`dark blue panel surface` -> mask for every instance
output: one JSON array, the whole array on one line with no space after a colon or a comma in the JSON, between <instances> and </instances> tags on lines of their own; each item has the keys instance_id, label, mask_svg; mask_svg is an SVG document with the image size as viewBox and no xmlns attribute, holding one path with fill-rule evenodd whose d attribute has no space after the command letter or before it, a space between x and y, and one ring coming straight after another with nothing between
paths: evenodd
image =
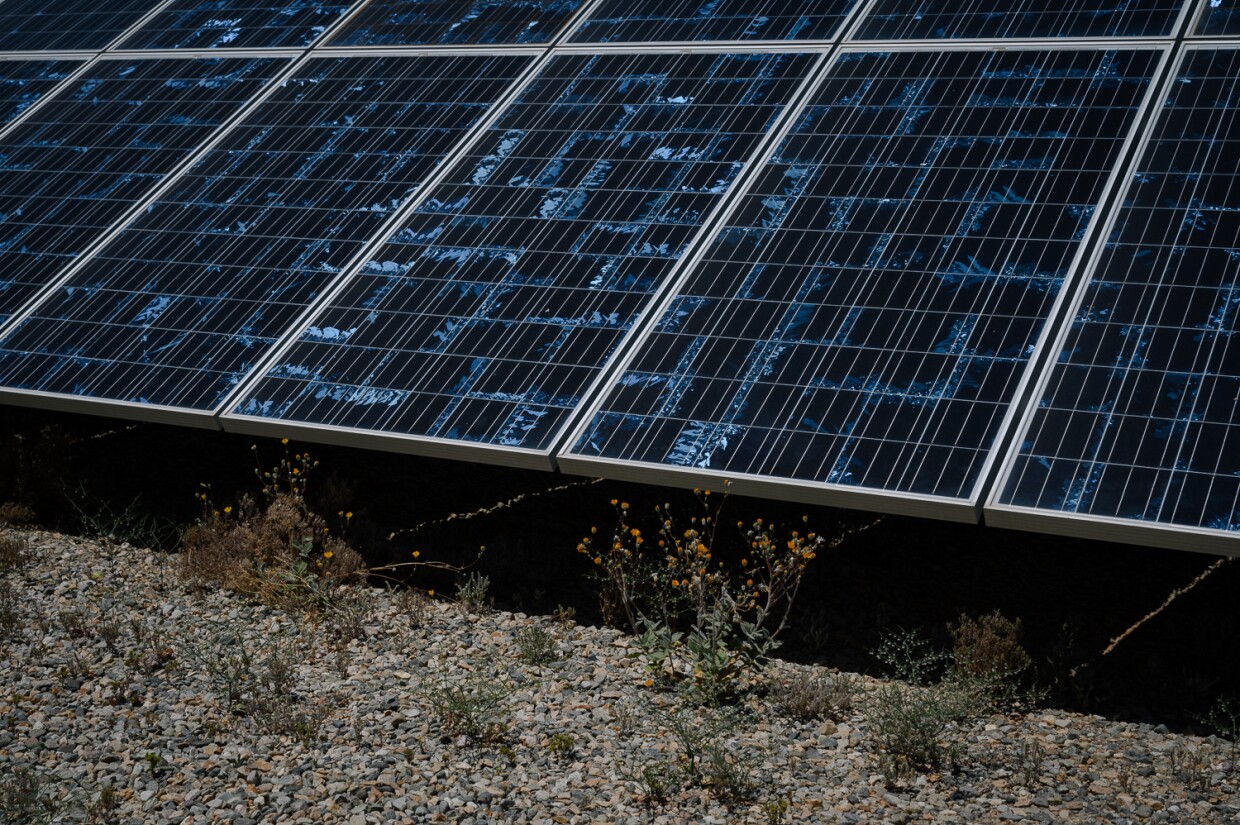
<instances>
[{"instance_id":1,"label":"dark blue panel surface","mask_svg":"<svg viewBox=\"0 0 1240 825\"><path fill-rule=\"evenodd\" d=\"M1161 56L1153 51L1038 51L909 52L843 55L682 287L625 372L616 381L572 453L679 468L960 499L970 496L1009 404Z\"/></svg>"},{"instance_id":2,"label":"dark blue panel surface","mask_svg":"<svg viewBox=\"0 0 1240 825\"><path fill-rule=\"evenodd\" d=\"M1189 53L1151 140L1139 163L1115 226L1092 277L998 503L1162 525L1240 531L1240 186L1240 52L1229 49Z\"/></svg>"},{"instance_id":3,"label":"dark blue panel surface","mask_svg":"<svg viewBox=\"0 0 1240 825\"><path fill-rule=\"evenodd\" d=\"M124 49L229 48L265 48L302 47L310 45L352 5L353 0L322 2L318 0L177 0L122 43Z\"/></svg>"},{"instance_id":4,"label":"dark blue panel surface","mask_svg":"<svg viewBox=\"0 0 1240 825\"><path fill-rule=\"evenodd\" d=\"M0 141L0 322L5 320L94 241L245 102L254 96L286 62L279 59L134 60L103 60L29 116Z\"/></svg>"},{"instance_id":5,"label":"dark blue panel surface","mask_svg":"<svg viewBox=\"0 0 1240 825\"><path fill-rule=\"evenodd\" d=\"M528 56L480 56L330 58L312 60L277 90L49 299L0 343L0 381L11 387L207 410L213 409L260 355L292 324L308 302L329 285L469 127L478 121L531 60Z\"/></svg>"},{"instance_id":6,"label":"dark blue panel surface","mask_svg":"<svg viewBox=\"0 0 1240 825\"><path fill-rule=\"evenodd\" d=\"M159 4L159 0L5 0L0 6L0 51L98 50L104 48Z\"/></svg>"},{"instance_id":7,"label":"dark blue panel surface","mask_svg":"<svg viewBox=\"0 0 1240 825\"><path fill-rule=\"evenodd\" d=\"M240 404L235 412L285 420L545 450L627 330L668 275L817 59L814 55L662 54L558 57L552 61L359 273Z\"/></svg>"},{"instance_id":8,"label":"dark blue panel surface","mask_svg":"<svg viewBox=\"0 0 1240 825\"><path fill-rule=\"evenodd\" d=\"M334 46L405 45L475 45L536 44L549 42L581 5L582 0L371 0L330 42Z\"/></svg>"},{"instance_id":9,"label":"dark blue panel surface","mask_svg":"<svg viewBox=\"0 0 1240 825\"><path fill-rule=\"evenodd\" d=\"M1232 36L1240 34L1240 6L1233 0L1210 0L1203 13L1198 29L1198 34L1205 35L1219 35Z\"/></svg>"},{"instance_id":10,"label":"dark blue panel surface","mask_svg":"<svg viewBox=\"0 0 1240 825\"><path fill-rule=\"evenodd\" d=\"M854 37L864 40L968 38L1170 36L1184 0L1067 0L1049 3L1042 0L899 0L877 0Z\"/></svg>"},{"instance_id":11,"label":"dark blue panel surface","mask_svg":"<svg viewBox=\"0 0 1240 825\"><path fill-rule=\"evenodd\" d=\"M12 60L0 62L0 126L10 123L38 101L57 84L65 79L82 64L76 61L56 60Z\"/></svg>"},{"instance_id":12,"label":"dark blue panel surface","mask_svg":"<svg viewBox=\"0 0 1240 825\"><path fill-rule=\"evenodd\" d=\"M605 0L573 34L571 40L575 42L612 42L794 40L830 39L836 36L845 17L857 0Z\"/></svg>"}]
</instances>

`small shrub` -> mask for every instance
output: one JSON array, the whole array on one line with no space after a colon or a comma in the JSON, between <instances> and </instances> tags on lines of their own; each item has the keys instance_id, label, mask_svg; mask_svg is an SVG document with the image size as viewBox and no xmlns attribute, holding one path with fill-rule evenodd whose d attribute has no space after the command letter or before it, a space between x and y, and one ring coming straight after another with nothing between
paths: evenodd
<instances>
[{"instance_id":1,"label":"small shrub","mask_svg":"<svg viewBox=\"0 0 1240 825\"><path fill-rule=\"evenodd\" d=\"M720 517L726 496L712 499L710 491L696 491L703 513L678 524L668 505L654 508L657 521L649 542L641 529L632 524L628 503L613 501L618 521L609 542L598 541L596 534L581 541L576 549L592 561L600 587L599 597L604 616L639 637L650 671L659 678L692 680L698 688L698 697L710 705L729 697L766 663L779 644L778 637L785 627L807 564L823 549L833 545L814 532L791 531L786 539L772 526L759 519L748 526L738 522L737 550L740 561L735 567L724 565L716 555Z\"/></svg>"},{"instance_id":2,"label":"small shrub","mask_svg":"<svg viewBox=\"0 0 1240 825\"><path fill-rule=\"evenodd\" d=\"M1230 753L1231 769L1234 771L1240 768L1236 763L1240 753L1240 700L1225 698L1219 698L1213 708L1200 720L1213 728L1218 735L1230 743Z\"/></svg>"},{"instance_id":3,"label":"small shrub","mask_svg":"<svg viewBox=\"0 0 1240 825\"><path fill-rule=\"evenodd\" d=\"M950 654L934 650L930 641L918 630L897 629L883 632L878 648L874 652L874 656L880 661L888 677L916 685L926 685L938 678L951 662Z\"/></svg>"},{"instance_id":4,"label":"small shrub","mask_svg":"<svg viewBox=\"0 0 1240 825\"><path fill-rule=\"evenodd\" d=\"M993 704L1000 706L1013 704L1020 699L1020 680L1033 661L1019 642L1021 631L1021 620L1009 620L997 611L976 620L964 614L948 628L953 641L951 672L953 678L970 683L981 694L988 696Z\"/></svg>"},{"instance_id":5,"label":"small shrub","mask_svg":"<svg viewBox=\"0 0 1240 825\"><path fill-rule=\"evenodd\" d=\"M569 734L561 732L553 735L549 738L546 746L549 753L553 756L562 759L569 759L575 754L575 739Z\"/></svg>"},{"instance_id":6,"label":"small shrub","mask_svg":"<svg viewBox=\"0 0 1240 825\"><path fill-rule=\"evenodd\" d=\"M263 506L244 496L238 506L214 507L208 490L198 494L205 508L202 517L183 534L180 568L182 578L197 588L215 584L254 596L267 603L287 608L322 608L329 603L332 588L363 573L363 560L341 537L332 535L323 517L311 510L306 499L307 478L318 464L308 453L287 454L273 469L256 471L262 486Z\"/></svg>"},{"instance_id":7,"label":"small shrub","mask_svg":"<svg viewBox=\"0 0 1240 825\"><path fill-rule=\"evenodd\" d=\"M785 797L779 797L765 802L762 807L763 813L765 814L767 825L782 825L791 805Z\"/></svg>"},{"instance_id":8,"label":"small shrub","mask_svg":"<svg viewBox=\"0 0 1240 825\"><path fill-rule=\"evenodd\" d=\"M62 628L70 638L86 638L92 635L88 614L82 608L75 607L62 609L59 613L58 619Z\"/></svg>"},{"instance_id":9,"label":"small shrub","mask_svg":"<svg viewBox=\"0 0 1240 825\"><path fill-rule=\"evenodd\" d=\"M955 682L946 680L927 686L890 682L881 686L868 697L866 706L868 727L880 753L880 767L890 784L905 777L911 770L951 767L955 750L945 738L952 724L980 712L977 696Z\"/></svg>"},{"instance_id":10,"label":"small shrub","mask_svg":"<svg viewBox=\"0 0 1240 825\"><path fill-rule=\"evenodd\" d=\"M1186 786L1189 790L1201 793L1208 791L1211 785L1211 771L1208 759L1196 750L1182 745L1175 745L1168 753L1169 764L1171 775Z\"/></svg>"},{"instance_id":11,"label":"small shrub","mask_svg":"<svg viewBox=\"0 0 1240 825\"><path fill-rule=\"evenodd\" d=\"M10 583L4 579L0 579L0 640L9 640L19 636L24 625L20 604L20 599Z\"/></svg>"},{"instance_id":12,"label":"small shrub","mask_svg":"<svg viewBox=\"0 0 1240 825\"><path fill-rule=\"evenodd\" d=\"M424 591L411 587L402 587L397 592L395 604L397 611L403 615L410 626L416 628L425 624L429 614L430 606L430 600Z\"/></svg>"},{"instance_id":13,"label":"small shrub","mask_svg":"<svg viewBox=\"0 0 1240 825\"><path fill-rule=\"evenodd\" d=\"M508 725L504 718L504 706L510 693L508 688L493 680L471 675L462 679L442 679L428 691L428 698L434 712L439 720L442 733L448 737L461 737L477 743L493 743L499 741L507 731Z\"/></svg>"},{"instance_id":14,"label":"small shrub","mask_svg":"<svg viewBox=\"0 0 1240 825\"><path fill-rule=\"evenodd\" d=\"M36 523L36 514L33 509L26 505L10 501L9 502L0 503L0 526L26 526Z\"/></svg>"},{"instance_id":15,"label":"small shrub","mask_svg":"<svg viewBox=\"0 0 1240 825\"><path fill-rule=\"evenodd\" d=\"M0 536L0 575L23 568L31 561L31 554L28 540L23 536L9 534ZM4 520L0 518L0 524L4 524Z\"/></svg>"},{"instance_id":16,"label":"small shrub","mask_svg":"<svg viewBox=\"0 0 1240 825\"><path fill-rule=\"evenodd\" d=\"M471 613L481 613L489 608L488 592L490 587L490 580L487 576L474 572L458 585L456 596L457 603L463 611Z\"/></svg>"},{"instance_id":17,"label":"small shrub","mask_svg":"<svg viewBox=\"0 0 1240 825\"><path fill-rule=\"evenodd\" d=\"M55 812L55 805L43 795L43 783L37 775L28 769L21 767L16 767L9 771L0 781L0 821L14 825L34 825L38 823L50 822Z\"/></svg>"},{"instance_id":18,"label":"small shrub","mask_svg":"<svg viewBox=\"0 0 1240 825\"><path fill-rule=\"evenodd\" d=\"M1046 752L1040 740L1033 738L1019 744L1016 754L1016 764L1014 773L1025 787L1031 789L1035 787L1041 777L1043 763L1046 757Z\"/></svg>"},{"instance_id":19,"label":"small shrub","mask_svg":"<svg viewBox=\"0 0 1240 825\"><path fill-rule=\"evenodd\" d=\"M554 636L537 622L517 631L515 638L521 660L533 665L542 665L557 660Z\"/></svg>"},{"instance_id":20,"label":"small shrub","mask_svg":"<svg viewBox=\"0 0 1240 825\"><path fill-rule=\"evenodd\" d=\"M851 711L854 701L862 691L860 681L856 676L840 672L827 674L798 671L775 682L771 686L770 697L779 708L790 717L801 720L841 720Z\"/></svg>"},{"instance_id":21,"label":"small shrub","mask_svg":"<svg viewBox=\"0 0 1240 825\"><path fill-rule=\"evenodd\" d=\"M760 784L748 768L746 761L719 742L712 742L706 747L701 760L702 783L710 789L711 793L728 805L753 801L757 796Z\"/></svg>"}]
</instances>

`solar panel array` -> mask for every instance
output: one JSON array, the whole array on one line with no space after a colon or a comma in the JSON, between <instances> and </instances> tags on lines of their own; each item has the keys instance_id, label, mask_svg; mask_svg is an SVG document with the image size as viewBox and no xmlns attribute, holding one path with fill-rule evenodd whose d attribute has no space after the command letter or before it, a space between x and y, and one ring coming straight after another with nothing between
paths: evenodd
<instances>
[{"instance_id":1,"label":"solar panel array","mask_svg":"<svg viewBox=\"0 0 1240 825\"><path fill-rule=\"evenodd\" d=\"M1231 186L1240 173L1240 12L1218 0L1041 3L920 0L117 0L113 3L0 1L0 401L687 486L728 484L739 492L1240 555L1240 203Z\"/></svg>"}]
</instances>

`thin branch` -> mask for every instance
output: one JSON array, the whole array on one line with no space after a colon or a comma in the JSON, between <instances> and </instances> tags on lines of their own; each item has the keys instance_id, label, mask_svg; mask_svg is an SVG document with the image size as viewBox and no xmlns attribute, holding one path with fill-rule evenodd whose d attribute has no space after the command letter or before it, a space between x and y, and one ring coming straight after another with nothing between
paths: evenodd
<instances>
[{"instance_id":1,"label":"thin branch","mask_svg":"<svg viewBox=\"0 0 1240 825\"><path fill-rule=\"evenodd\" d=\"M444 524L454 521L465 520L489 514L512 507L527 499L532 499L574 488L599 484L605 480L601 478L595 478L562 485L531 493L524 493L510 499L467 513L451 513L447 517L427 521L406 529L395 531L388 536L389 541L394 539L398 536L416 533L426 528Z\"/></svg>"},{"instance_id":2,"label":"thin branch","mask_svg":"<svg viewBox=\"0 0 1240 825\"><path fill-rule=\"evenodd\" d=\"M1186 585L1172 591L1160 606L1143 617L1118 636L1112 639L1109 645L1101 652L1101 657L1109 654L1125 639L1143 625L1163 612L1178 598L1197 586L1209 576L1227 564L1234 561L1235 557L1221 557L1214 562Z\"/></svg>"}]
</instances>

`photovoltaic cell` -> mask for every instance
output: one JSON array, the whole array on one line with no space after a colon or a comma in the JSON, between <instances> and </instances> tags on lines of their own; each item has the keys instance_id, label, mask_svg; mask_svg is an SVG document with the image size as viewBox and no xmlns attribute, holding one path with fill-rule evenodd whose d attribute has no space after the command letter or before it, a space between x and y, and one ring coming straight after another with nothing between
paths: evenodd
<instances>
[{"instance_id":1,"label":"photovoltaic cell","mask_svg":"<svg viewBox=\"0 0 1240 825\"><path fill-rule=\"evenodd\" d=\"M1203 12L1197 33L1201 35L1219 35L1232 36L1240 34L1240 7L1232 0L1223 0L1219 2L1210 2Z\"/></svg>"},{"instance_id":2,"label":"photovoltaic cell","mask_svg":"<svg viewBox=\"0 0 1240 825\"><path fill-rule=\"evenodd\" d=\"M571 41L597 43L674 41L827 40L835 37L845 17L855 4L855 0L605 0L571 36Z\"/></svg>"},{"instance_id":3,"label":"photovoltaic cell","mask_svg":"<svg viewBox=\"0 0 1240 825\"><path fill-rule=\"evenodd\" d=\"M372 0L330 41L331 46L428 45L500 45L548 43L581 5L582 0L392 0Z\"/></svg>"},{"instance_id":4,"label":"photovoltaic cell","mask_svg":"<svg viewBox=\"0 0 1240 825\"><path fill-rule=\"evenodd\" d=\"M277 89L73 277L0 343L0 380L11 387L212 411L259 356L289 327L312 298L330 284L468 128L477 122L531 60L531 56L468 56L329 58L312 60ZM330 340L345 333L319 328L311 334Z\"/></svg>"},{"instance_id":5,"label":"photovoltaic cell","mask_svg":"<svg viewBox=\"0 0 1240 825\"><path fill-rule=\"evenodd\" d=\"M243 103L253 97L286 62L277 58L250 59L146 60L102 60L0 139L0 323L6 320L150 190Z\"/></svg>"},{"instance_id":6,"label":"photovoltaic cell","mask_svg":"<svg viewBox=\"0 0 1240 825\"><path fill-rule=\"evenodd\" d=\"M309 46L353 4L353 0L339 0L325 3L318 0L177 0L122 43L124 49L294 48Z\"/></svg>"},{"instance_id":7,"label":"photovoltaic cell","mask_svg":"<svg viewBox=\"0 0 1240 825\"><path fill-rule=\"evenodd\" d=\"M79 61L59 60L10 60L0 62L0 126L7 125L36 103L48 92L81 65Z\"/></svg>"},{"instance_id":8,"label":"photovoltaic cell","mask_svg":"<svg viewBox=\"0 0 1240 825\"><path fill-rule=\"evenodd\" d=\"M1154 526L1240 532L1240 238L1240 50L1189 51L1134 174L1115 225L1088 284L998 500L998 504L1089 517L1111 517Z\"/></svg>"},{"instance_id":9,"label":"photovoltaic cell","mask_svg":"<svg viewBox=\"0 0 1240 825\"><path fill-rule=\"evenodd\" d=\"M561 55L551 62L391 237L259 382L247 391L234 413L279 420L545 451L634 320L669 274L816 60L815 54L649 54Z\"/></svg>"},{"instance_id":10,"label":"photovoltaic cell","mask_svg":"<svg viewBox=\"0 0 1240 825\"><path fill-rule=\"evenodd\" d=\"M1031 353L1084 234L1162 53L1136 50L979 51L843 54L739 204L586 426L570 454L728 477L816 483L842 489L969 499Z\"/></svg>"},{"instance_id":11,"label":"photovoltaic cell","mask_svg":"<svg viewBox=\"0 0 1240 825\"><path fill-rule=\"evenodd\" d=\"M897 0L878 0L863 21L854 38L862 40L946 39L953 38L1021 38L1170 36L1184 0L1067 0L1048 4L1042 0Z\"/></svg>"},{"instance_id":12,"label":"photovoltaic cell","mask_svg":"<svg viewBox=\"0 0 1240 825\"><path fill-rule=\"evenodd\" d=\"M101 50L158 5L159 0L29 0L4 0L0 5L0 51Z\"/></svg>"}]
</instances>

